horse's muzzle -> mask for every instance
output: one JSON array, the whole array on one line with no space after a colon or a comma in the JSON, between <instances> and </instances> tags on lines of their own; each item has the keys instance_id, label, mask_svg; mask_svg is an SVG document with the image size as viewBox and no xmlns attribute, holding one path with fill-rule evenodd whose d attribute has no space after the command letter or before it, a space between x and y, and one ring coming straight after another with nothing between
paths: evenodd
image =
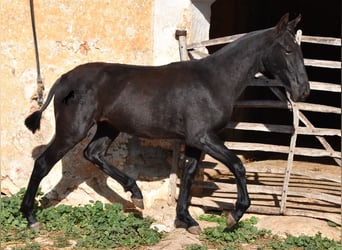
<instances>
[{"instance_id":1,"label":"horse's muzzle","mask_svg":"<svg viewBox=\"0 0 342 250\"><path fill-rule=\"evenodd\" d=\"M310 93L310 86L308 81L300 92L298 98L296 99L299 99L294 101L305 101L308 97Z\"/></svg>"}]
</instances>

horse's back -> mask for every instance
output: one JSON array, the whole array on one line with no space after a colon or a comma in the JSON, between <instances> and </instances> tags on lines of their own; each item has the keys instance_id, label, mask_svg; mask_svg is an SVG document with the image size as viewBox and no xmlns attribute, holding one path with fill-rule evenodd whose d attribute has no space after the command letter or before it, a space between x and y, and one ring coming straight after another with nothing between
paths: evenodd
<instances>
[{"instance_id":1,"label":"horse's back","mask_svg":"<svg viewBox=\"0 0 342 250\"><path fill-rule=\"evenodd\" d=\"M184 133L184 122L185 110L188 106L188 102L194 102L195 96L192 95L195 89L199 90L198 82L194 82L194 77L188 64L176 63L168 65L155 67L151 66L141 66L121 64L99 63L87 63L79 66L65 74L61 78L61 86L56 90L55 101L55 112L59 115L61 120L65 120L65 116L78 116L77 112L87 112L90 119L96 121L105 120L112 124L118 130L146 137L181 137Z\"/></svg>"}]
</instances>

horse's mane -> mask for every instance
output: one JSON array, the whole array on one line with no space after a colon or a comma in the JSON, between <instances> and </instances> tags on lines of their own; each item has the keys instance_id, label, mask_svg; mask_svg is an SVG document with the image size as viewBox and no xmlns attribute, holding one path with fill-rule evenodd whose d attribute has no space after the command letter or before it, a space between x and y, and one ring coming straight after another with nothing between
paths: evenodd
<instances>
[{"instance_id":1,"label":"horse's mane","mask_svg":"<svg viewBox=\"0 0 342 250\"><path fill-rule=\"evenodd\" d=\"M229 50L233 50L242 45L246 43L250 42L251 39L253 39L258 42L262 42L261 38L266 34L275 29L274 28L274 27L271 28L253 31L248 33L234 41L226 45L217 51L212 54L211 56L219 56L219 55L227 53ZM244 48L244 46L241 47Z\"/></svg>"}]
</instances>

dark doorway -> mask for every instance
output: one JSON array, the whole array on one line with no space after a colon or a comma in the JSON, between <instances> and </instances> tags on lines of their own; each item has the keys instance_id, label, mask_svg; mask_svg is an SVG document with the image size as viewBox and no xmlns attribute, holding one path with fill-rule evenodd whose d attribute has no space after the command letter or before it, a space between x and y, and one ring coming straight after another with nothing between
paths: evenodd
<instances>
[{"instance_id":1,"label":"dark doorway","mask_svg":"<svg viewBox=\"0 0 342 250\"><path fill-rule=\"evenodd\" d=\"M298 27L306 32L303 32L308 35L321 36L340 37L341 29L341 0L330 0L326 2L306 0L296 0L280 1L264 0L258 1L236 0L216 0L212 5L212 9L210 33L210 38L222 37L223 36L242 33L274 26L283 14L289 12L291 19L301 13L303 18Z\"/></svg>"}]
</instances>

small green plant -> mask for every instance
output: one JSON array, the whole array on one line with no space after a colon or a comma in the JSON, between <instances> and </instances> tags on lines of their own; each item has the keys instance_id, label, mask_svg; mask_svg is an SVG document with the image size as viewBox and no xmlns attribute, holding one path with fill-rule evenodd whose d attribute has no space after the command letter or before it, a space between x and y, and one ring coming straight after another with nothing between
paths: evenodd
<instances>
[{"instance_id":1,"label":"small green plant","mask_svg":"<svg viewBox=\"0 0 342 250\"><path fill-rule=\"evenodd\" d=\"M331 227L337 227L337 224L331 221L328 221L327 224Z\"/></svg>"},{"instance_id":2,"label":"small green plant","mask_svg":"<svg viewBox=\"0 0 342 250\"><path fill-rule=\"evenodd\" d=\"M339 242L323 237L320 232L314 236L288 236L285 240L276 235L274 235L268 230L261 230L256 227L257 219L254 217L238 222L232 229L228 230L226 228L226 216L202 215L199 219L217 223L217 227L212 227L206 228L200 237L204 241L209 245L213 245L218 249L231 250L242 249L246 249L246 245L257 247L259 249L289 250L297 249L306 250L340 250L341 248Z\"/></svg>"},{"instance_id":3,"label":"small green plant","mask_svg":"<svg viewBox=\"0 0 342 250\"><path fill-rule=\"evenodd\" d=\"M1 209L0 213L1 227L1 238L2 242L17 241L23 239L33 239L37 234L33 231L27 229L27 222L25 218L24 218L19 210L21 203L25 190L21 189L15 196L1 198Z\"/></svg>"},{"instance_id":4,"label":"small green plant","mask_svg":"<svg viewBox=\"0 0 342 250\"><path fill-rule=\"evenodd\" d=\"M27 228L27 223L19 211L20 206L24 190L20 190L16 195L9 197L1 198L1 237L3 242L21 242L32 245L33 239L38 236L48 237L52 240L55 247L65 247L70 245L70 239L77 242L76 247L90 249L104 249L120 247L136 247L144 245L152 245L157 243L163 236L163 234L151 229L152 219L147 217L143 219L133 214L125 214L121 204L104 204L98 201L84 206L73 206L61 205L54 207L43 209L36 204L36 212L38 220L45 225L39 232L34 232Z\"/></svg>"},{"instance_id":5,"label":"small green plant","mask_svg":"<svg viewBox=\"0 0 342 250\"><path fill-rule=\"evenodd\" d=\"M254 225L257 223L257 219L254 217L238 222L234 227L228 230L226 227L226 217L222 215L223 216L213 216L211 215L207 216L205 215L200 217L200 220L207 220L213 222L217 222L219 226L205 228L204 232L201 236L201 239L208 242L214 243L227 249L236 249L240 244L245 243L253 244L255 242L260 239L266 239L272 238L271 231L265 230L260 230Z\"/></svg>"},{"instance_id":6,"label":"small green plant","mask_svg":"<svg viewBox=\"0 0 342 250\"><path fill-rule=\"evenodd\" d=\"M339 243L335 241L322 236L321 233L318 233L314 236L305 236L305 235L294 237L296 236L288 236L283 242L275 242L277 243L272 242L267 245L273 249L277 249L281 250L286 249L294 249L294 248L306 250L316 249L319 250L340 250L341 248L340 244Z\"/></svg>"},{"instance_id":7,"label":"small green plant","mask_svg":"<svg viewBox=\"0 0 342 250\"><path fill-rule=\"evenodd\" d=\"M209 247L197 244L191 244L187 246L186 249L187 250L207 250L208 248Z\"/></svg>"}]
</instances>

